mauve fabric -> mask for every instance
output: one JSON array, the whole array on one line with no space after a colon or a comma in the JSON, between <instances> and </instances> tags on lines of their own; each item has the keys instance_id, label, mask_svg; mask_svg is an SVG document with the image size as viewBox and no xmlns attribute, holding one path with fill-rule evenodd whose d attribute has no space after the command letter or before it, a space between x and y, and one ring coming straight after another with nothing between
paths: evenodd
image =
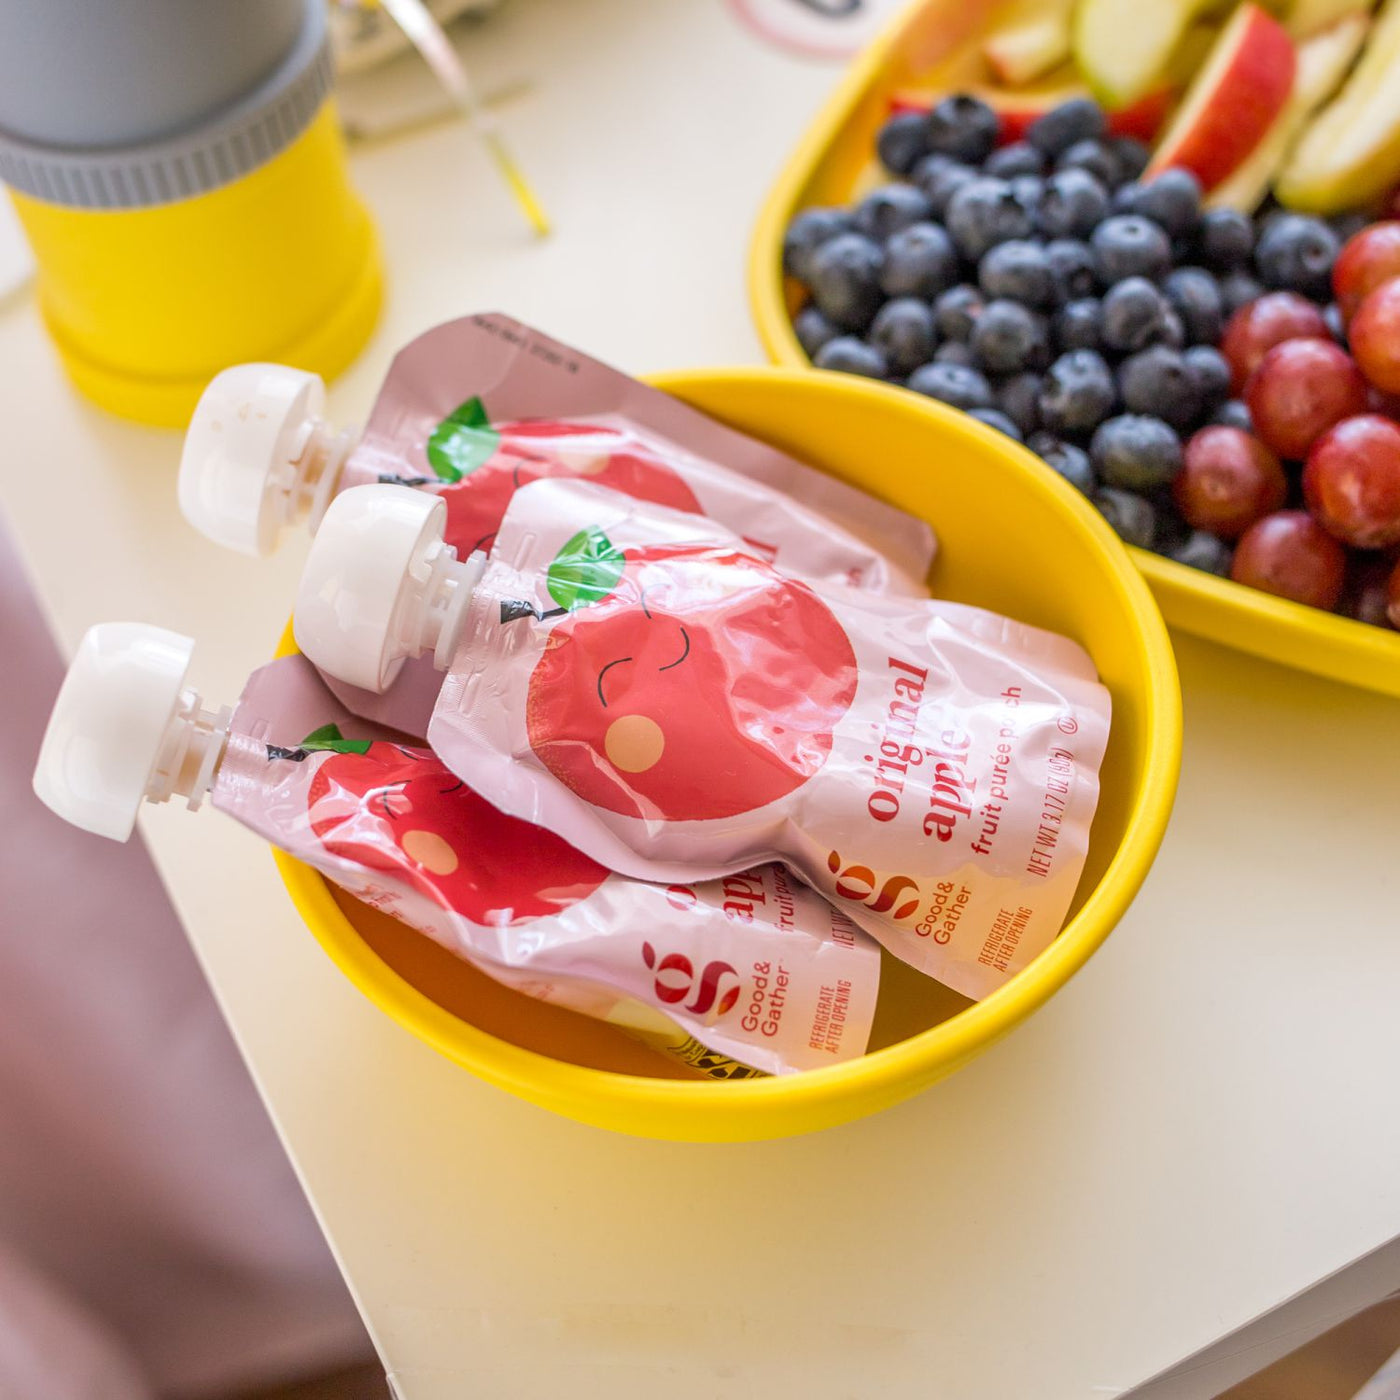
<instances>
[{"instance_id":1,"label":"mauve fabric","mask_svg":"<svg viewBox=\"0 0 1400 1400\"><path fill-rule=\"evenodd\" d=\"M0 738L0 1185L0 1250L72 1297L71 1316L95 1315L163 1398L214 1395L371 1356L368 1339L140 839L123 846L70 828L37 802L30 782L37 749L64 667L0 520L0 648L5 670ZM43 1337L17 1341L14 1318L0 1316L0 1396L8 1400L7 1376L48 1345ZM120 1375L108 1389L16 1393L72 1400L143 1393ZM60 1327L55 1310L30 1306L18 1326ZM9 1306L0 1286L0 1315Z\"/></svg>"},{"instance_id":2,"label":"mauve fabric","mask_svg":"<svg viewBox=\"0 0 1400 1400\"><path fill-rule=\"evenodd\" d=\"M153 1400L154 1393L131 1353L103 1322L0 1244L0 1400L133 1400Z\"/></svg>"}]
</instances>

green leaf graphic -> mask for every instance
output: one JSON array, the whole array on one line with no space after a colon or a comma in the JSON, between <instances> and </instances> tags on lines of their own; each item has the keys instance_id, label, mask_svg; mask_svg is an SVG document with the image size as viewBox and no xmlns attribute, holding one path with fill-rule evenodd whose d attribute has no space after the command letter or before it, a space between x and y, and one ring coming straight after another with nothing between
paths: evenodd
<instances>
[{"instance_id":1,"label":"green leaf graphic","mask_svg":"<svg viewBox=\"0 0 1400 1400\"><path fill-rule=\"evenodd\" d=\"M348 740L343 737L337 725L332 723L322 726L304 738L299 747L309 751L329 751L362 755L367 753L371 746L371 740Z\"/></svg>"},{"instance_id":2,"label":"green leaf graphic","mask_svg":"<svg viewBox=\"0 0 1400 1400\"><path fill-rule=\"evenodd\" d=\"M457 482L490 459L497 449L499 435L491 428L481 398L473 397L460 405L433 430L427 445L428 460L439 479L450 482Z\"/></svg>"},{"instance_id":3,"label":"green leaf graphic","mask_svg":"<svg viewBox=\"0 0 1400 1400\"><path fill-rule=\"evenodd\" d=\"M547 590L557 605L569 610L604 600L616 586L624 571L625 557L597 526L579 532L565 544L547 570Z\"/></svg>"}]
</instances>

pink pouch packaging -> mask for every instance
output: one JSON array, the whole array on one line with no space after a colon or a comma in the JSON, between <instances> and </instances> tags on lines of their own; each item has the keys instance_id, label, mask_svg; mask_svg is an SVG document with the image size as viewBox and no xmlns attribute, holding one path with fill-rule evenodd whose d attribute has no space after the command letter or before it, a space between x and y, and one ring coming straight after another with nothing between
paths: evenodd
<instances>
[{"instance_id":1,"label":"pink pouch packaging","mask_svg":"<svg viewBox=\"0 0 1400 1400\"><path fill-rule=\"evenodd\" d=\"M849 919L772 863L714 880L650 884L611 872L552 833L503 815L451 773L433 753L358 720L335 701L304 656L286 657L255 671L233 711L210 711L184 683L193 643L157 628L112 623L92 630L79 649L54 711L35 779L40 795L63 816L110 836L128 835L140 801L211 795L212 804L361 900L419 930L500 982L527 995L616 1024L707 1076L725 1078L803 1070L853 1059L866 1049L878 990L880 951ZM92 787L104 784L105 808L92 805Z\"/></svg>"},{"instance_id":2,"label":"pink pouch packaging","mask_svg":"<svg viewBox=\"0 0 1400 1400\"><path fill-rule=\"evenodd\" d=\"M1083 868L1111 705L1086 653L1070 640L963 604L885 596L792 578L716 523L625 497L592 484L554 479L522 488L505 516L492 555L459 560L441 544L442 506L394 487L367 487L337 500L313 546L294 615L298 643L324 670L370 689L387 685L404 657L430 650L445 677L427 734L432 747L453 770L505 812L548 828L611 869L651 881L707 880L762 862L780 859L897 955L966 996L985 997L1050 943L1061 927Z\"/></svg>"},{"instance_id":3,"label":"pink pouch packaging","mask_svg":"<svg viewBox=\"0 0 1400 1400\"><path fill-rule=\"evenodd\" d=\"M396 356L362 436L337 430L320 416L325 391L318 377L279 365L243 365L224 372L206 390L187 433L180 474L180 501L187 519L216 541L257 555L271 552L284 526L302 520L315 529L334 496L358 485L388 482L437 493L447 506L445 536L462 557L489 548L516 489L543 478L584 478L648 502L708 516L743 536L753 551L798 575L907 596L922 596L935 545L929 526L502 314L483 314L445 323L417 338ZM329 681L354 712L413 734L423 734L437 681L410 668L389 697L358 695Z\"/></svg>"}]
</instances>

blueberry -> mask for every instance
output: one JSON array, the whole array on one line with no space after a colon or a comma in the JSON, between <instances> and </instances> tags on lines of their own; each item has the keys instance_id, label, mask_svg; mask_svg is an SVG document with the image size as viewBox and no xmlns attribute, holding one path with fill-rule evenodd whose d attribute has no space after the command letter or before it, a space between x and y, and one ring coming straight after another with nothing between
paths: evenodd
<instances>
[{"instance_id":1,"label":"blueberry","mask_svg":"<svg viewBox=\"0 0 1400 1400\"><path fill-rule=\"evenodd\" d=\"M1196 263L1197 238L1194 231L1188 234L1174 236L1169 235L1173 264L1177 266L1192 264Z\"/></svg>"},{"instance_id":2,"label":"blueberry","mask_svg":"<svg viewBox=\"0 0 1400 1400\"><path fill-rule=\"evenodd\" d=\"M1219 285L1210 273L1199 267L1182 267L1174 270L1165 279L1163 289L1169 303L1181 319L1189 343L1212 345L1218 342L1223 331L1224 315Z\"/></svg>"},{"instance_id":3,"label":"blueberry","mask_svg":"<svg viewBox=\"0 0 1400 1400\"><path fill-rule=\"evenodd\" d=\"M1037 219L1041 201L1043 197L1046 183L1041 177L1033 175L1020 175L1011 178L1009 182L1013 195L1021 206L1027 211L1033 221Z\"/></svg>"},{"instance_id":4,"label":"blueberry","mask_svg":"<svg viewBox=\"0 0 1400 1400\"><path fill-rule=\"evenodd\" d=\"M1174 349L1181 349L1187 344L1184 327L1180 316L1169 304L1163 314L1161 327L1155 343L1166 345Z\"/></svg>"},{"instance_id":5,"label":"blueberry","mask_svg":"<svg viewBox=\"0 0 1400 1400\"><path fill-rule=\"evenodd\" d=\"M1218 273L1232 272L1247 266L1254 247L1254 230L1252 222L1245 214L1231 208L1214 208L1205 211L1201 217L1197 236L1200 257L1205 264Z\"/></svg>"},{"instance_id":6,"label":"blueberry","mask_svg":"<svg viewBox=\"0 0 1400 1400\"><path fill-rule=\"evenodd\" d=\"M909 378L908 388L960 409L989 408L993 406L990 386L984 375L972 368L946 362L935 362L917 368Z\"/></svg>"},{"instance_id":7,"label":"blueberry","mask_svg":"<svg viewBox=\"0 0 1400 1400\"><path fill-rule=\"evenodd\" d=\"M1036 241L1016 239L1001 243L988 250L979 263L978 272L979 285L988 298L1008 298L1039 309L1053 306L1057 300L1056 283L1044 247Z\"/></svg>"},{"instance_id":8,"label":"blueberry","mask_svg":"<svg viewBox=\"0 0 1400 1400\"><path fill-rule=\"evenodd\" d=\"M814 363L818 368L855 374L877 379L888 378L888 365L884 354L876 347L853 335L841 335L827 342L814 357Z\"/></svg>"},{"instance_id":9,"label":"blueberry","mask_svg":"<svg viewBox=\"0 0 1400 1400\"><path fill-rule=\"evenodd\" d=\"M1108 145L1118 162L1122 180L1136 180L1143 173L1151 157L1150 147L1140 140L1130 136L1117 136L1109 139Z\"/></svg>"},{"instance_id":10,"label":"blueberry","mask_svg":"<svg viewBox=\"0 0 1400 1400\"><path fill-rule=\"evenodd\" d=\"M968 284L960 284L937 296L933 306L938 334L942 340L966 342L970 340L975 323L982 312L985 302L980 290Z\"/></svg>"},{"instance_id":11,"label":"blueberry","mask_svg":"<svg viewBox=\"0 0 1400 1400\"><path fill-rule=\"evenodd\" d=\"M1051 364L1046 374L1038 405L1043 426L1056 435L1089 433L1112 412L1117 398L1112 372L1103 357L1094 350L1075 350L1063 354Z\"/></svg>"},{"instance_id":12,"label":"blueberry","mask_svg":"<svg viewBox=\"0 0 1400 1400\"><path fill-rule=\"evenodd\" d=\"M1260 280L1269 288L1294 290L1314 299L1325 299L1330 295L1332 269L1339 250L1337 236L1329 226L1320 219L1304 215L1287 213L1271 221L1261 234L1255 249L1254 262Z\"/></svg>"},{"instance_id":13,"label":"blueberry","mask_svg":"<svg viewBox=\"0 0 1400 1400\"><path fill-rule=\"evenodd\" d=\"M915 185L922 191L929 202L933 217L942 219L953 193L963 185L978 177L978 171L943 154L932 154L923 158L914 168L911 177Z\"/></svg>"},{"instance_id":14,"label":"blueberry","mask_svg":"<svg viewBox=\"0 0 1400 1400\"><path fill-rule=\"evenodd\" d=\"M876 149L882 164L894 175L907 176L917 162L928 150L928 116L922 112L901 112L889 117L876 136Z\"/></svg>"},{"instance_id":15,"label":"blueberry","mask_svg":"<svg viewBox=\"0 0 1400 1400\"><path fill-rule=\"evenodd\" d=\"M1112 190L1122 182L1123 177L1120 163L1110 147L1100 140L1085 140L1074 143L1060 156L1056 164L1057 170L1063 172L1076 169L1081 170L1095 178L1107 192Z\"/></svg>"},{"instance_id":16,"label":"blueberry","mask_svg":"<svg viewBox=\"0 0 1400 1400\"><path fill-rule=\"evenodd\" d=\"M805 353L811 358L829 341L835 338L840 332L815 305L809 304L801 309L794 318L794 330Z\"/></svg>"},{"instance_id":17,"label":"blueberry","mask_svg":"<svg viewBox=\"0 0 1400 1400\"><path fill-rule=\"evenodd\" d=\"M995 386L995 398L998 409L1013 421L1023 436L1033 433L1039 424L1038 398L1042 387L1042 378L1033 372L1022 372L1003 379Z\"/></svg>"},{"instance_id":18,"label":"blueberry","mask_svg":"<svg viewBox=\"0 0 1400 1400\"><path fill-rule=\"evenodd\" d=\"M1213 424L1235 427L1249 433L1253 432L1252 417L1247 405L1240 399L1230 399L1219 407L1209 420Z\"/></svg>"},{"instance_id":19,"label":"blueberry","mask_svg":"<svg viewBox=\"0 0 1400 1400\"><path fill-rule=\"evenodd\" d=\"M890 297L916 296L929 300L956 282L959 274L958 256L945 230L934 222L920 222L900 230L889 238L885 246L885 261L881 281L882 290Z\"/></svg>"},{"instance_id":20,"label":"blueberry","mask_svg":"<svg viewBox=\"0 0 1400 1400\"><path fill-rule=\"evenodd\" d=\"M1052 469L1085 495L1091 495L1098 484L1088 455L1081 447L1065 442L1048 432L1039 432L1030 437L1027 445Z\"/></svg>"},{"instance_id":21,"label":"blueberry","mask_svg":"<svg viewBox=\"0 0 1400 1400\"><path fill-rule=\"evenodd\" d=\"M1090 240L1095 259L1096 271L1102 284L1109 287L1129 277L1158 278L1171 267L1171 248L1167 236L1160 226L1149 220L1136 215L1116 215L1105 220L1094 230Z\"/></svg>"},{"instance_id":22,"label":"blueberry","mask_svg":"<svg viewBox=\"0 0 1400 1400\"><path fill-rule=\"evenodd\" d=\"M971 345L983 367L994 373L1009 373L1042 367L1048 355L1048 330L1044 319L1016 300L999 299L988 302L973 330Z\"/></svg>"},{"instance_id":23,"label":"blueberry","mask_svg":"<svg viewBox=\"0 0 1400 1400\"><path fill-rule=\"evenodd\" d=\"M1006 181L983 176L961 185L953 194L947 206L945 225L961 255L970 262L978 261L995 244L1013 239L1030 237L1033 232L1033 215L1023 207Z\"/></svg>"},{"instance_id":24,"label":"blueberry","mask_svg":"<svg viewBox=\"0 0 1400 1400\"><path fill-rule=\"evenodd\" d=\"M1346 328L1338 305L1332 301L1323 310L1323 318L1332 337L1337 343L1345 348L1348 344Z\"/></svg>"},{"instance_id":25,"label":"blueberry","mask_svg":"<svg viewBox=\"0 0 1400 1400\"><path fill-rule=\"evenodd\" d=\"M938 347L932 358L934 362L952 364L973 369L980 369L980 363L970 344L954 340L945 342Z\"/></svg>"},{"instance_id":26,"label":"blueberry","mask_svg":"<svg viewBox=\"0 0 1400 1400\"><path fill-rule=\"evenodd\" d=\"M878 242L884 242L899 230L930 219L932 212L928 199L921 191L908 184L897 183L883 186L875 190L856 206L853 217L857 230Z\"/></svg>"},{"instance_id":27,"label":"blueberry","mask_svg":"<svg viewBox=\"0 0 1400 1400\"><path fill-rule=\"evenodd\" d=\"M1211 345L1194 345L1183 352L1183 359L1195 379L1203 413L1209 415L1228 399L1231 376L1229 365L1222 354Z\"/></svg>"},{"instance_id":28,"label":"blueberry","mask_svg":"<svg viewBox=\"0 0 1400 1400\"><path fill-rule=\"evenodd\" d=\"M1130 413L1156 415L1181 432L1188 432L1201 414L1202 402L1199 382L1180 352L1157 344L1124 359L1118 370L1118 385L1124 406Z\"/></svg>"},{"instance_id":29,"label":"blueberry","mask_svg":"<svg viewBox=\"0 0 1400 1400\"><path fill-rule=\"evenodd\" d=\"M1021 433L1017 426L1005 413L993 408L975 408L968 411L969 415L975 418L1018 442L1023 441Z\"/></svg>"},{"instance_id":30,"label":"blueberry","mask_svg":"<svg viewBox=\"0 0 1400 1400\"><path fill-rule=\"evenodd\" d=\"M1185 539L1167 551L1169 557L1178 562L1224 577L1229 575L1232 558L1232 549L1215 536L1200 530L1193 530Z\"/></svg>"},{"instance_id":31,"label":"blueberry","mask_svg":"<svg viewBox=\"0 0 1400 1400\"><path fill-rule=\"evenodd\" d=\"M1056 238L1045 244L1045 254L1054 278L1057 302L1063 302L1091 296L1097 288L1092 251L1087 243L1076 239Z\"/></svg>"},{"instance_id":32,"label":"blueberry","mask_svg":"<svg viewBox=\"0 0 1400 1400\"><path fill-rule=\"evenodd\" d=\"M1263 294L1264 288L1254 277L1243 271L1232 271L1219 280L1223 309L1227 318L1242 306L1256 299Z\"/></svg>"},{"instance_id":33,"label":"blueberry","mask_svg":"<svg viewBox=\"0 0 1400 1400\"><path fill-rule=\"evenodd\" d=\"M815 304L831 322L843 330L862 331L867 327L884 299L879 284L884 262L884 251L870 239L859 233L843 233L822 244L812 256L808 280Z\"/></svg>"},{"instance_id":34,"label":"blueberry","mask_svg":"<svg viewBox=\"0 0 1400 1400\"><path fill-rule=\"evenodd\" d=\"M1124 414L1104 421L1094 433L1090 446L1091 460L1100 478L1109 486L1135 491L1149 491L1169 484L1182 464L1182 445L1175 431L1161 419L1147 415Z\"/></svg>"},{"instance_id":35,"label":"blueberry","mask_svg":"<svg viewBox=\"0 0 1400 1400\"><path fill-rule=\"evenodd\" d=\"M1109 488L1101 488L1092 497L1094 503L1116 534L1126 543L1143 548L1150 548L1155 534L1156 524L1156 511L1151 502L1133 492Z\"/></svg>"},{"instance_id":36,"label":"blueberry","mask_svg":"<svg viewBox=\"0 0 1400 1400\"><path fill-rule=\"evenodd\" d=\"M821 246L833 238L852 229L853 225L851 216L847 210L827 208L812 208L799 213L788 226L783 240L783 269L785 273L805 282L809 280L811 255Z\"/></svg>"},{"instance_id":37,"label":"blueberry","mask_svg":"<svg viewBox=\"0 0 1400 1400\"><path fill-rule=\"evenodd\" d=\"M973 164L981 163L993 149L999 133L1000 121L995 111L980 99L966 94L957 94L945 98L936 104L928 115L927 128L927 146L930 151L950 155L958 160Z\"/></svg>"},{"instance_id":38,"label":"blueberry","mask_svg":"<svg viewBox=\"0 0 1400 1400\"><path fill-rule=\"evenodd\" d=\"M1145 278L1135 277L1126 279L1110 288L1102 299L1100 332L1103 342L1109 349L1120 352L1134 352L1171 338L1170 328L1174 313L1159 290Z\"/></svg>"},{"instance_id":39,"label":"blueberry","mask_svg":"<svg viewBox=\"0 0 1400 1400\"><path fill-rule=\"evenodd\" d=\"M1201 184L1192 172L1174 167L1162 171L1148 182L1137 186L1134 201L1134 213L1153 221L1173 237L1191 235L1195 230L1200 214Z\"/></svg>"},{"instance_id":40,"label":"blueberry","mask_svg":"<svg viewBox=\"0 0 1400 1400\"><path fill-rule=\"evenodd\" d=\"M1080 349L1098 350L1101 345L1101 304L1096 297L1075 298L1060 308L1055 315L1052 325L1053 341L1061 352Z\"/></svg>"},{"instance_id":41,"label":"blueberry","mask_svg":"<svg viewBox=\"0 0 1400 1400\"><path fill-rule=\"evenodd\" d=\"M931 359L936 343L933 311L927 303L914 297L905 296L888 301L877 314L868 332L868 341L882 352L892 375L903 377Z\"/></svg>"},{"instance_id":42,"label":"blueberry","mask_svg":"<svg viewBox=\"0 0 1400 1400\"><path fill-rule=\"evenodd\" d=\"M1111 210L1113 214L1129 215L1134 212L1137 196L1140 186L1134 182L1119 184L1113 191L1111 197Z\"/></svg>"},{"instance_id":43,"label":"blueberry","mask_svg":"<svg viewBox=\"0 0 1400 1400\"><path fill-rule=\"evenodd\" d=\"M1168 554L1187 540L1192 528L1181 515L1171 496L1170 488L1160 488L1148 495L1157 511L1155 529L1151 548L1158 554Z\"/></svg>"},{"instance_id":44,"label":"blueberry","mask_svg":"<svg viewBox=\"0 0 1400 1400\"><path fill-rule=\"evenodd\" d=\"M1372 221L1362 212L1347 212L1330 217L1327 221L1338 241L1339 245L1344 244L1359 231L1367 226Z\"/></svg>"},{"instance_id":45,"label":"blueberry","mask_svg":"<svg viewBox=\"0 0 1400 1400\"><path fill-rule=\"evenodd\" d=\"M1033 122L1026 132L1026 141L1052 157L1066 150L1077 142L1101 138L1106 133L1106 119L1103 111L1096 102L1088 98L1074 98L1058 105Z\"/></svg>"},{"instance_id":46,"label":"blueberry","mask_svg":"<svg viewBox=\"0 0 1400 1400\"><path fill-rule=\"evenodd\" d=\"M1046 162L1044 153L1025 141L1011 143L996 150L983 162L982 169L985 175L1009 180L1017 176L1040 176L1045 172Z\"/></svg>"},{"instance_id":47,"label":"blueberry","mask_svg":"<svg viewBox=\"0 0 1400 1400\"><path fill-rule=\"evenodd\" d=\"M1109 210L1109 196L1103 184L1092 175L1082 169L1072 168L1056 172L1046 182L1038 212L1040 229L1051 237L1081 239L1088 237L1096 226L1107 217Z\"/></svg>"}]
</instances>

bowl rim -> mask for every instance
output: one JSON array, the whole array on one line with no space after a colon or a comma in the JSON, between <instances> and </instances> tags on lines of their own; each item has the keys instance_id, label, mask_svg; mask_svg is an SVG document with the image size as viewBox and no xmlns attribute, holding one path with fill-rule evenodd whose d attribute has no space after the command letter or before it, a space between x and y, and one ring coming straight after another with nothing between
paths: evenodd
<instances>
[{"instance_id":1,"label":"bowl rim","mask_svg":"<svg viewBox=\"0 0 1400 1400\"><path fill-rule=\"evenodd\" d=\"M1260 591L1133 546L1125 546L1135 565L1146 577L1173 627L1274 663L1400 698L1400 634ZM762 202L750 239L746 278L750 311L760 342L772 363L794 368L814 368L797 338L789 315L781 256L783 234L828 151L837 142L857 107L881 83L884 71L907 34L919 24L929 0L918 0L898 14L847 69L799 140Z\"/></svg>"},{"instance_id":2,"label":"bowl rim","mask_svg":"<svg viewBox=\"0 0 1400 1400\"><path fill-rule=\"evenodd\" d=\"M402 977L366 944L318 871L277 850L273 852L295 906L328 955L368 999L439 1052L491 1083L574 1118L653 1136L719 1138L750 1130L767 1137L806 1131L838 1120L822 1110L851 1105L854 1117L897 1101L961 1064L1031 1014L1079 970L1126 913L1158 852L1173 805L1182 749L1181 694L1168 632L1150 592L1106 522L1076 490L1050 471L1026 471L1028 487L1066 512L1106 565L1137 633L1147 751L1119 845L1096 886L1050 947L991 995L927 1030L851 1061L794 1075L717 1083L641 1076L565 1062L489 1034L447 1011ZM1019 468L1038 465L1031 454L978 420L889 386L830 372L769 366L723 366L648 375L646 382L684 399L686 388L730 383L791 388L867 402L879 411L926 418L943 431L1015 459ZM289 624L276 654L295 651Z\"/></svg>"}]
</instances>

